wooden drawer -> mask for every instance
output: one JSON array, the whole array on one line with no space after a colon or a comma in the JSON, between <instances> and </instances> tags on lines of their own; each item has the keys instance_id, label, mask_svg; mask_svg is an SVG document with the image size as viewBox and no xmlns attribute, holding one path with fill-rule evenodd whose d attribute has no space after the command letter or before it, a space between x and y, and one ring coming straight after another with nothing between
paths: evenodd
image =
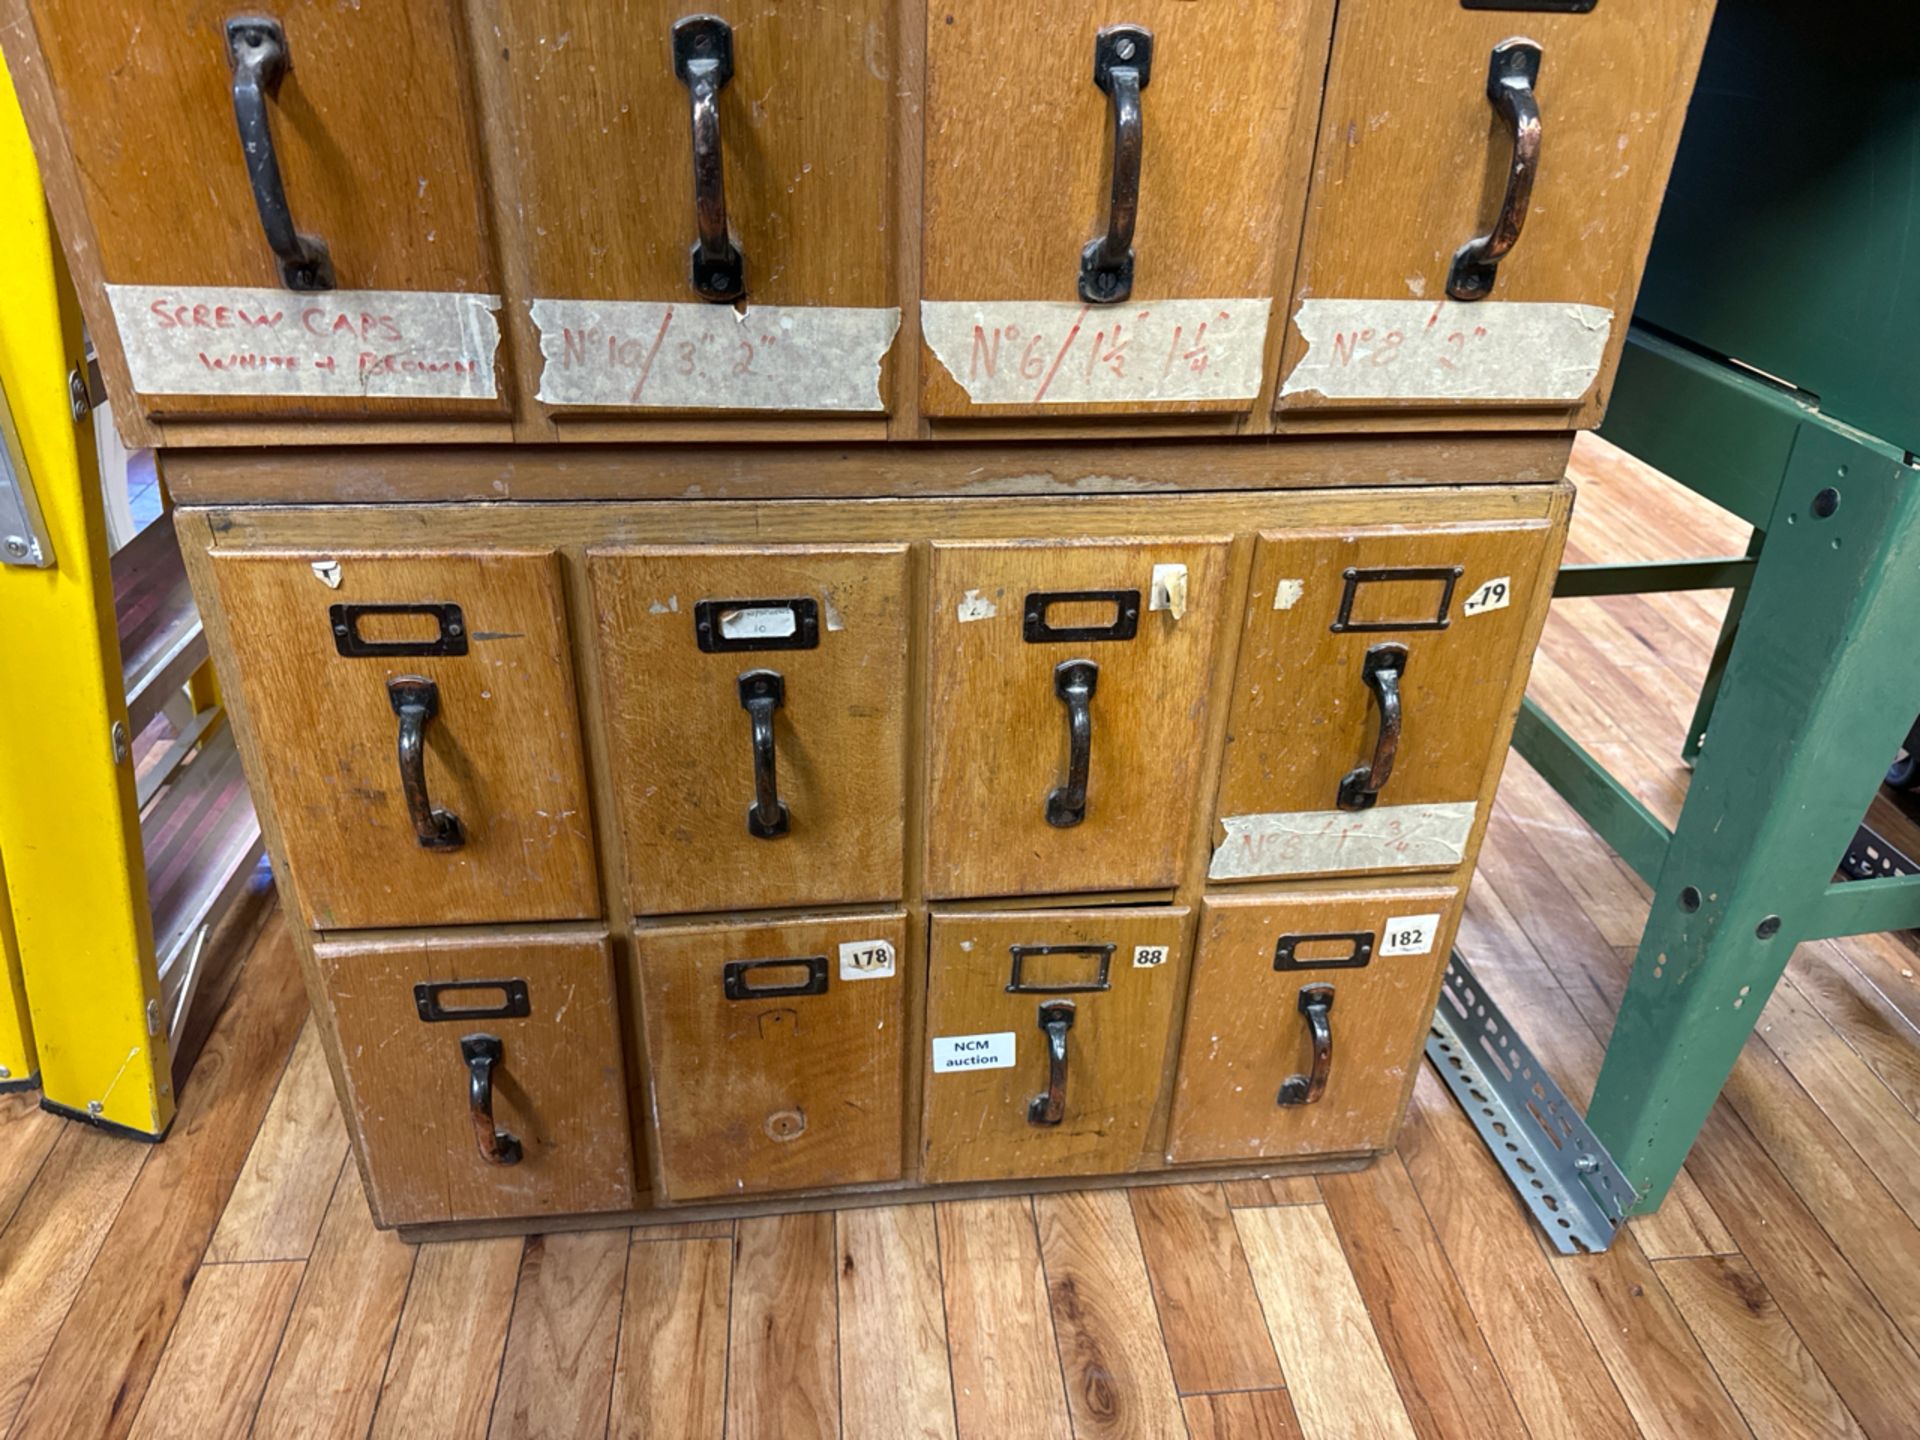
<instances>
[{"instance_id":1,"label":"wooden drawer","mask_svg":"<svg viewBox=\"0 0 1920 1440\"><path fill-rule=\"evenodd\" d=\"M498 7L498 41L514 137L504 162L519 202L507 232L525 254L545 368L539 394L549 405L610 410L882 411L879 364L898 326L894 271L894 9L886 0L795 0L702 13L682 3L599 4L586 0L537 0ZM719 85L710 110L718 146L716 244L703 248L695 196L694 83L707 65Z\"/></svg>"},{"instance_id":2,"label":"wooden drawer","mask_svg":"<svg viewBox=\"0 0 1920 1440\"><path fill-rule=\"evenodd\" d=\"M924 1088L924 1179L930 1183L1018 1177L1125 1172L1137 1167L1163 1084L1172 1007L1186 980L1190 912L1183 907L939 914L931 918L927 1032L931 1069Z\"/></svg>"},{"instance_id":3,"label":"wooden drawer","mask_svg":"<svg viewBox=\"0 0 1920 1440\"><path fill-rule=\"evenodd\" d=\"M901 1174L905 934L904 914L896 913L642 930L634 939L665 1198L673 1201L894 1180Z\"/></svg>"},{"instance_id":4,"label":"wooden drawer","mask_svg":"<svg viewBox=\"0 0 1920 1440\"><path fill-rule=\"evenodd\" d=\"M1549 520L1517 523L1360 527L1262 532L1256 548L1216 812L1218 822L1209 878L1215 881L1452 868L1466 857L1487 773L1509 739L1514 680L1541 586L1554 583L1550 552L1560 533Z\"/></svg>"},{"instance_id":5,"label":"wooden drawer","mask_svg":"<svg viewBox=\"0 0 1920 1440\"><path fill-rule=\"evenodd\" d=\"M372 1209L382 1226L624 1210L636 1205L626 1089L612 970L605 932L535 932L510 934L416 934L364 940L322 940L315 947L325 1019L336 1035L349 1124L361 1151Z\"/></svg>"},{"instance_id":6,"label":"wooden drawer","mask_svg":"<svg viewBox=\"0 0 1920 1440\"><path fill-rule=\"evenodd\" d=\"M1279 896L1241 895L1210 898L1203 903L1166 1155L1172 1164L1379 1150L1389 1146L1404 1110L1458 919L1459 890L1440 888ZM1315 1019L1326 1028L1324 1077L1315 1093Z\"/></svg>"},{"instance_id":7,"label":"wooden drawer","mask_svg":"<svg viewBox=\"0 0 1920 1440\"><path fill-rule=\"evenodd\" d=\"M948 898L1171 886L1181 868L1198 792L1211 677L1227 582L1228 540L1185 537L1093 542L1054 540L933 544L930 569L929 896ZM1185 587L1177 613L1167 585Z\"/></svg>"},{"instance_id":8,"label":"wooden drawer","mask_svg":"<svg viewBox=\"0 0 1920 1440\"><path fill-rule=\"evenodd\" d=\"M1650 0L1633 5L1599 3L1586 13L1548 13L1549 5L1411 6L1393 0L1341 0L1323 102L1304 240L1280 370L1279 406L1288 413L1336 409L1508 411L1508 423L1554 428L1598 424L1606 383L1623 339L1713 6L1712 0ZM1494 234L1506 206L1516 133L1511 115L1539 141L1528 169L1530 198L1515 192L1519 237L1493 267L1455 260L1471 243Z\"/></svg>"},{"instance_id":9,"label":"wooden drawer","mask_svg":"<svg viewBox=\"0 0 1920 1440\"><path fill-rule=\"evenodd\" d=\"M931 416L1247 411L1260 387L1272 296L1283 295L1292 267L1316 99L1333 7L1329 0L1250 10L1218 0L1139 0L1121 9L1078 3L1015 7L997 0L940 0L927 6L927 94L923 237L923 410ZM1131 278L1119 286L1106 277L1121 268L1085 259L1108 234L1116 182L1116 113L1126 93L1138 118L1137 217L1130 242L1109 252Z\"/></svg>"},{"instance_id":10,"label":"wooden drawer","mask_svg":"<svg viewBox=\"0 0 1920 1440\"><path fill-rule=\"evenodd\" d=\"M600 629L601 683L631 903L644 914L897 900L902 892L907 581L904 545L839 547L679 547L597 551L588 559ZM762 773L772 774L769 798L758 796Z\"/></svg>"},{"instance_id":11,"label":"wooden drawer","mask_svg":"<svg viewBox=\"0 0 1920 1440\"><path fill-rule=\"evenodd\" d=\"M359 419L504 413L495 380L498 294L460 6L449 0L367 0L347 7L322 0L285 0L271 11L279 34L226 17L252 14L243 6L211 8L184 0L24 0L52 86L64 146L90 232L117 326L97 337L110 358L125 350L143 412L154 415ZM257 97L266 132L253 157L277 161L289 236L301 236L307 259L284 264L269 244L236 125L242 91ZM314 240L324 245L325 266L310 264Z\"/></svg>"},{"instance_id":12,"label":"wooden drawer","mask_svg":"<svg viewBox=\"0 0 1920 1440\"><path fill-rule=\"evenodd\" d=\"M314 929L593 918L601 911L560 571L553 551L216 551L210 562L253 738L249 783L272 798L299 915Z\"/></svg>"}]
</instances>

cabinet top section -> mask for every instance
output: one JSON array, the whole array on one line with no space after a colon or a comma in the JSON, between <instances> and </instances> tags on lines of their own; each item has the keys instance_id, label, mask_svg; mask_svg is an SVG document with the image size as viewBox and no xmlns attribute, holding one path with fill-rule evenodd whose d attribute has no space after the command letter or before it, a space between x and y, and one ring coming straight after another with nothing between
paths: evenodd
<instances>
[{"instance_id":1,"label":"cabinet top section","mask_svg":"<svg viewBox=\"0 0 1920 1440\"><path fill-rule=\"evenodd\" d=\"M1251 7L1213 0L1022 6L1002 0L796 0L704 14L648 0L288 0L232 17L189 0L0 0L7 59L124 439L134 445L1015 440L1451 431L1570 431L1599 421L1709 23L1713 0L1484 5L1481 0L1302 0Z\"/></svg>"}]
</instances>

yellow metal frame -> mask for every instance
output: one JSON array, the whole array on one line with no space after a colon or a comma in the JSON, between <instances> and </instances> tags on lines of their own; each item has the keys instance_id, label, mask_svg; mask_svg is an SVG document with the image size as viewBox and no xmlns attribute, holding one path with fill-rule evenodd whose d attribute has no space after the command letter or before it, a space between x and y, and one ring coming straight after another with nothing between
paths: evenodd
<instances>
[{"instance_id":1,"label":"yellow metal frame","mask_svg":"<svg viewBox=\"0 0 1920 1440\"><path fill-rule=\"evenodd\" d=\"M4 865L0 862L0 1092L38 1088L37 1062L31 1022L8 895Z\"/></svg>"},{"instance_id":2,"label":"yellow metal frame","mask_svg":"<svg viewBox=\"0 0 1920 1440\"><path fill-rule=\"evenodd\" d=\"M9 73L0 66L0 272L0 372L31 481L38 494L56 563L46 570L0 564L0 852L7 866L13 924L46 1107L138 1135L159 1138L173 1121L174 1099L146 885L105 524L91 425L74 416L68 376L83 367L82 330L76 295L51 226L36 165ZM0 1006L20 992L0 985Z\"/></svg>"}]
</instances>

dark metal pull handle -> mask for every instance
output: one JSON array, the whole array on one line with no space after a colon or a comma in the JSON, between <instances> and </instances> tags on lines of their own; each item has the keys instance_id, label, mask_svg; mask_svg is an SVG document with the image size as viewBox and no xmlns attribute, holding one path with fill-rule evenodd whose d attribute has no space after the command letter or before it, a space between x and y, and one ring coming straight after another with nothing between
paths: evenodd
<instances>
[{"instance_id":1,"label":"dark metal pull handle","mask_svg":"<svg viewBox=\"0 0 1920 1440\"><path fill-rule=\"evenodd\" d=\"M1064 1118L1069 1058L1067 1037L1075 1018L1075 1004L1070 1001L1053 1001L1041 1005L1038 1010L1038 1025L1047 1037L1049 1067L1048 1084L1045 1092L1032 1098L1028 1110L1028 1119L1031 1126L1058 1126Z\"/></svg>"},{"instance_id":2,"label":"dark metal pull handle","mask_svg":"<svg viewBox=\"0 0 1920 1440\"><path fill-rule=\"evenodd\" d=\"M747 814L747 828L757 838L773 839L788 834L790 826L789 806L779 798L777 779L774 714L784 703L784 682L781 673L764 668L743 672L737 680L740 703L751 719L755 799Z\"/></svg>"},{"instance_id":3,"label":"dark metal pull handle","mask_svg":"<svg viewBox=\"0 0 1920 1440\"><path fill-rule=\"evenodd\" d=\"M232 101L244 158L265 238L279 264L283 285L298 292L334 289L335 281L328 248L320 237L299 233L293 222L269 123L268 100L276 95L282 77L292 65L284 29L278 20L262 16L241 16L226 21L225 35L232 74Z\"/></svg>"},{"instance_id":4,"label":"dark metal pull handle","mask_svg":"<svg viewBox=\"0 0 1920 1440\"><path fill-rule=\"evenodd\" d=\"M699 295L711 301L731 301L744 291L744 260L728 236L718 97L733 73L733 35L730 25L718 16L699 14L682 18L672 26L674 74L686 85L690 94L694 196L698 238L691 252L692 286Z\"/></svg>"},{"instance_id":5,"label":"dark metal pull handle","mask_svg":"<svg viewBox=\"0 0 1920 1440\"><path fill-rule=\"evenodd\" d=\"M1485 299L1493 290L1499 262L1510 253L1521 237L1539 164L1542 139L1542 121L1535 94L1542 53L1540 46L1527 38L1509 38L1493 48L1486 94L1512 133L1512 156L1502 205L1490 232L1471 240L1454 255L1446 286L1448 295L1461 302Z\"/></svg>"},{"instance_id":6,"label":"dark metal pull handle","mask_svg":"<svg viewBox=\"0 0 1920 1440\"><path fill-rule=\"evenodd\" d=\"M1371 808L1391 777L1402 732L1402 705L1399 685L1406 671L1408 653L1405 645L1383 644L1370 647L1363 662L1362 678L1375 695L1379 716L1379 727L1371 762L1350 772L1339 784L1338 808L1351 811Z\"/></svg>"},{"instance_id":7,"label":"dark metal pull handle","mask_svg":"<svg viewBox=\"0 0 1920 1440\"><path fill-rule=\"evenodd\" d=\"M460 1052L468 1071L470 1112L481 1157L489 1164L505 1166L519 1163L523 1154L521 1142L511 1134L496 1128L493 1113L493 1071L503 1062L504 1048L501 1039L487 1034L472 1034L460 1039Z\"/></svg>"},{"instance_id":8,"label":"dark metal pull handle","mask_svg":"<svg viewBox=\"0 0 1920 1440\"><path fill-rule=\"evenodd\" d=\"M1090 660L1069 660L1058 665L1054 672L1054 691L1066 706L1070 747L1067 784L1049 792L1045 807L1045 821L1055 828L1072 828L1085 819L1092 733L1090 703L1097 687L1098 665Z\"/></svg>"},{"instance_id":9,"label":"dark metal pull handle","mask_svg":"<svg viewBox=\"0 0 1920 1440\"><path fill-rule=\"evenodd\" d=\"M465 839L463 827L455 813L432 806L426 781L424 736L427 724L437 716L439 703L437 683L421 676L399 676L388 679L389 701L400 722L397 747L401 783L407 807L420 847L448 851L462 847Z\"/></svg>"},{"instance_id":10,"label":"dark metal pull handle","mask_svg":"<svg viewBox=\"0 0 1920 1440\"><path fill-rule=\"evenodd\" d=\"M1284 1106L1313 1104L1322 1098L1329 1079L1333 1060L1333 1043L1329 1014L1334 1002L1334 988L1329 985L1311 985L1301 988L1298 999L1298 1010L1307 1019L1312 1045L1312 1060L1309 1074L1287 1076L1278 1091L1277 1104Z\"/></svg>"},{"instance_id":11,"label":"dark metal pull handle","mask_svg":"<svg viewBox=\"0 0 1920 1440\"><path fill-rule=\"evenodd\" d=\"M1133 236L1138 212L1140 176L1144 142L1141 94L1150 80L1153 35L1141 26L1123 25L1104 28L1096 35L1093 83L1110 98L1114 132L1110 207L1106 234L1089 242L1083 252L1079 286L1080 299L1090 304L1116 304L1130 297L1134 269Z\"/></svg>"}]
</instances>

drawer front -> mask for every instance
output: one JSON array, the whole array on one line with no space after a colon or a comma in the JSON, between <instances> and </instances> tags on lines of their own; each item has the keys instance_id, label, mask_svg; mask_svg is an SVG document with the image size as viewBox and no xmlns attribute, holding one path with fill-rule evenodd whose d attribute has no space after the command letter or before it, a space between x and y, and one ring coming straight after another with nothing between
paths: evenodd
<instances>
[{"instance_id":1,"label":"drawer front","mask_svg":"<svg viewBox=\"0 0 1920 1440\"><path fill-rule=\"evenodd\" d=\"M1250 409L1259 383L1271 297L1285 293L1299 223L1317 93L1334 5L1320 0L1250 13L1222 0L1140 0L1121 10L1075 3L1015 9L988 0L945 0L928 6L923 255L924 413L1047 415ZM1138 115L1134 222L1129 246L1115 218L1117 114L1123 104ZM1098 260L1083 290L1090 244L1117 263Z\"/></svg>"},{"instance_id":2,"label":"drawer front","mask_svg":"<svg viewBox=\"0 0 1920 1440\"><path fill-rule=\"evenodd\" d=\"M1541 427L1563 428L1584 400L1597 395L1624 333L1712 10L1712 0L1650 0L1638 5L1599 4L1586 13L1547 13L1544 5L1471 10L1458 4L1411 7L1393 0L1341 0L1325 92L1303 250L1281 365L1281 407L1535 408ZM1537 112L1537 151L1509 205L1517 116L1527 132L1528 111ZM1455 263L1468 244L1496 234L1510 214L1520 231L1504 258L1475 264L1484 246Z\"/></svg>"},{"instance_id":3,"label":"drawer front","mask_svg":"<svg viewBox=\"0 0 1920 1440\"><path fill-rule=\"evenodd\" d=\"M902 892L907 584L906 547L897 546L633 549L593 553L588 562L600 627L601 682L631 902L644 914L897 900Z\"/></svg>"},{"instance_id":4,"label":"drawer front","mask_svg":"<svg viewBox=\"0 0 1920 1440\"><path fill-rule=\"evenodd\" d=\"M373 1209L383 1225L626 1210L636 1205L627 1099L612 968L605 933L500 936L422 935L316 944L316 960L345 1078L349 1122L361 1145Z\"/></svg>"},{"instance_id":5,"label":"drawer front","mask_svg":"<svg viewBox=\"0 0 1920 1440\"><path fill-rule=\"evenodd\" d=\"M1167 1157L1172 1164L1375 1151L1390 1145L1410 1090L1458 919L1459 891L1448 887L1363 893L1209 898L1204 904L1178 1066Z\"/></svg>"},{"instance_id":6,"label":"drawer front","mask_svg":"<svg viewBox=\"0 0 1920 1440\"><path fill-rule=\"evenodd\" d=\"M1539 585L1552 583L1553 571L1542 564L1556 532L1545 521L1511 525L1264 532L1256 549L1220 787L1211 880L1452 868L1465 858L1486 771L1508 739L1508 698Z\"/></svg>"},{"instance_id":7,"label":"drawer front","mask_svg":"<svg viewBox=\"0 0 1920 1440\"><path fill-rule=\"evenodd\" d=\"M901 1175L904 915L895 913L840 918L645 930L635 937L662 1176L667 1197L674 1201L895 1180Z\"/></svg>"},{"instance_id":8,"label":"drawer front","mask_svg":"<svg viewBox=\"0 0 1920 1440\"><path fill-rule=\"evenodd\" d=\"M1229 541L1184 538L1091 542L1050 541L934 544L931 559L929 890L935 898L1158 887L1174 884L1191 830L1221 612L1224 605ZM1185 588L1177 617L1168 585Z\"/></svg>"},{"instance_id":9,"label":"drawer front","mask_svg":"<svg viewBox=\"0 0 1920 1440\"><path fill-rule=\"evenodd\" d=\"M216 552L211 563L254 739L250 782L272 796L301 916L314 929L592 918L601 913L559 565L552 551L272 552Z\"/></svg>"},{"instance_id":10,"label":"drawer front","mask_svg":"<svg viewBox=\"0 0 1920 1440\"><path fill-rule=\"evenodd\" d=\"M681 3L593 5L574 0L523 0L498 8L499 40L516 141L507 160L520 198L515 236L526 251L546 366L540 397L551 404L682 409L879 409L875 367L895 334L893 7L882 0L793 0L703 14ZM695 94L708 63L718 86L708 107L719 161L708 186L721 203L705 222L716 244L703 246L695 179ZM828 307L821 312L736 316L736 299L752 307Z\"/></svg>"},{"instance_id":11,"label":"drawer front","mask_svg":"<svg viewBox=\"0 0 1920 1440\"><path fill-rule=\"evenodd\" d=\"M1051 1175L1124 1172L1137 1168L1165 1075L1172 1007L1185 982L1190 913L1185 907L935 915L931 920L927 1030L930 1068L924 1091L924 1179L929 1183Z\"/></svg>"},{"instance_id":12,"label":"drawer front","mask_svg":"<svg viewBox=\"0 0 1920 1440\"><path fill-rule=\"evenodd\" d=\"M497 282L490 244L460 6L444 0L369 0L355 5L289 0L272 8L278 39L250 30L230 46L226 16L255 13L168 0L133 5L28 0L107 283L136 289L112 301L143 408L157 415L294 415L304 419L504 412L493 381ZM241 89L257 97L265 132L254 153L277 160L287 232L305 247L284 263L265 230L238 129ZM325 274L312 264L315 240L325 248Z\"/></svg>"}]
</instances>

